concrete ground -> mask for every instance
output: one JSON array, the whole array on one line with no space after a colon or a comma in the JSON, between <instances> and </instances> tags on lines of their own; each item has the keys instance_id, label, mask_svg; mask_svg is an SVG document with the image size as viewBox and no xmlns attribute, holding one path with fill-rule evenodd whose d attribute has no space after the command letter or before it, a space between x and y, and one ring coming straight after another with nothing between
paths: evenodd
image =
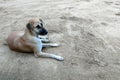
<instances>
[{"instance_id":1,"label":"concrete ground","mask_svg":"<svg viewBox=\"0 0 120 80\"><path fill-rule=\"evenodd\" d=\"M120 80L120 24L120 1L118 0L0 0L0 56L0 80ZM45 52L57 54L62 56L66 59L65 60L60 62L52 59L44 58L36 58L33 53L28 54L26 53L15 52L10 50L7 45L3 45L4 42L7 37L12 31L20 30L24 31L27 21L32 18L42 18L45 24L45 28L47 28L49 32L49 37L52 42L56 42L61 43L61 46L56 48L46 48Z\"/></svg>"}]
</instances>

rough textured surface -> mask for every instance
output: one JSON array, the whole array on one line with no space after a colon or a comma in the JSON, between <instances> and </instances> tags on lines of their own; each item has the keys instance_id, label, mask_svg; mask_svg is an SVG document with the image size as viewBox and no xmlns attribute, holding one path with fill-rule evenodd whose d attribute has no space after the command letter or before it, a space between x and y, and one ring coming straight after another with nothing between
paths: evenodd
<instances>
[{"instance_id":1,"label":"rough textured surface","mask_svg":"<svg viewBox=\"0 0 120 80\"><path fill-rule=\"evenodd\" d=\"M120 80L120 1L118 0L0 0L0 56L0 80ZM33 54L34 53L29 54L16 52L12 51L7 47L9 46L2 45L10 32L17 30L24 30L27 22L27 21L32 18L41 18L43 19L45 23L45 27L49 30L49 36L51 40L52 41L61 43L62 46L55 48L48 48L45 52L57 54L62 56L66 59L62 62L46 58L35 58Z\"/></svg>"}]
</instances>

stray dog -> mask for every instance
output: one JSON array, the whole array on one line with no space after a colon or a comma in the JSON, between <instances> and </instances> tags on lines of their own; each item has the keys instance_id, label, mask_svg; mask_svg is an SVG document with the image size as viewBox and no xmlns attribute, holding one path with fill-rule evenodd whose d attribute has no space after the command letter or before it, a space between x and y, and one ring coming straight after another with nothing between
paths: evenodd
<instances>
[{"instance_id":1,"label":"stray dog","mask_svg":"<svg viewBox=\"0 0 120 80\"><path fill-rule=\"evenodd\" d=\"M52 54L50 54L42 52L42 48L45 47L56 47L60 45L56 43L44 43L42 42L46 42L50 41L45 37L45 38L41 36L40 38L39 35L47 35L48 31L43 27L43 21L40 19L32 19L30 20L29 20L26 26L25 32L19 31L15 31L10 34L7 39L7 43L10 49L15 51L24 52L34 52L34 55L37 57L41 57L52 58L60 61L64 60L64 58L60 56Z\"/></svg>"}]
</instances>

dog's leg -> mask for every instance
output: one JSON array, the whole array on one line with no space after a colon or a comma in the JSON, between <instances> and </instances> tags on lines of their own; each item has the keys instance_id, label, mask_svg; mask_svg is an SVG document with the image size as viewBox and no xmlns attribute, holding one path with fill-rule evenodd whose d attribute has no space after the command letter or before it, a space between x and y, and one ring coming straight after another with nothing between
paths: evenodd
<instances>
[{"instance_id":1,"label":"dog's leg","mask_svg":"<svg viewBox=\"0 0 120 80\"><path fill-rule=\"evenodd\" d=\"M64 59L63 57L56 55L47 53L41 52L37 53L35 53L35 56L38 57L50 58L55 59L61 61L65 60Z\"/></svg>"},{"instance_id":2,"label":"dog's leg","mask_svg":"<svg viewBox=\"0 0 120 80\"><path fill-rule=\"evenodd\" d=\"M64 61L64 58L60 56L54 54L50 54L42 52L42 47L44 47L43 44L40 39L35 38L36 42L36 44L34 46L34 54L36 57L40 57L51 58L62 61L63 59ZM47 46L51 46L51 44L46 44ZM55 47L57 45L55 44L54 44ZM32 44L31 46L33 46ZM52 46L53 46L53 45L52 45Z\"/></svg>"},{"instance_id":3,"label":"dog's leg","mask_svg":"<svg viewBox=\"0 0 120 80\"><path fill-rule=\"evenodd\" d=\"M42 46L45 47L57 47L61 45L57 43L56 43L42 43Z\"/></svg>"},{"instance_id":4,"label":"dog's leg","mask_svg":"<svg viewBox=\"0 0 120 80\"><path fill-rule=\"evenodd\" d=\"M47 35L43 36L42 35L38 35L39 38L42 39L48 39L48 36Z\"/></svg>"},{"instance_id":5,"label":"dog's leg","mask_svg":"<svg viewBox=\"0 0 120 80\"><path fill-rule=\"evenodd\" d=\"M49 43L50 42L49 39L42 39L40 40L44 43Z\"/></svg>"},{"instance_id":6,"label":"dog's leg","mask_svg":"<svg viewBox=\"0 0 120 80\"><path fill-rule=\"evenodd\" d=\"M49 43L50 41L47 35L45 36L38 35L38 36L41 40L43 43Z\"/></svg>"}]
</instances>

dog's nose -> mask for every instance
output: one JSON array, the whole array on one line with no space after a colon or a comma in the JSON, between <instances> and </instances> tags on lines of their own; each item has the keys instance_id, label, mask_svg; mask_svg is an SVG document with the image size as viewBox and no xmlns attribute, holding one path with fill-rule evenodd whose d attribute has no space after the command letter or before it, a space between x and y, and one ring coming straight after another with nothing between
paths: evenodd
<instances>
[{"instance_id":1,"label":"dog's nose","mask_svg":"<svg viewBox=\"0 0 120 80\"><path fill-rule=\"evenodd\" d=\"M45 30L43 34L43 35L47 35L48 31Z\"/></svg>"},{"instance_id":2,"label":"dog's nose","mask_svg":"<svg viewBox=\"0 0 120 80\"><path fill-rule=\"evenodd\" d=\"M48 34L48 31L46 30L45 34Z\"/></svg>"},{"instance_id":3,"label":"dog's nose","mask_svg":"<svg viewBox=\"0 0 120 80\"><path fill-rule=\"evenodd\" d=\"M42 35L47 35L48 33L48 32L45 28L42 33L44 34Z\"/></svg>"}]
</instances>

